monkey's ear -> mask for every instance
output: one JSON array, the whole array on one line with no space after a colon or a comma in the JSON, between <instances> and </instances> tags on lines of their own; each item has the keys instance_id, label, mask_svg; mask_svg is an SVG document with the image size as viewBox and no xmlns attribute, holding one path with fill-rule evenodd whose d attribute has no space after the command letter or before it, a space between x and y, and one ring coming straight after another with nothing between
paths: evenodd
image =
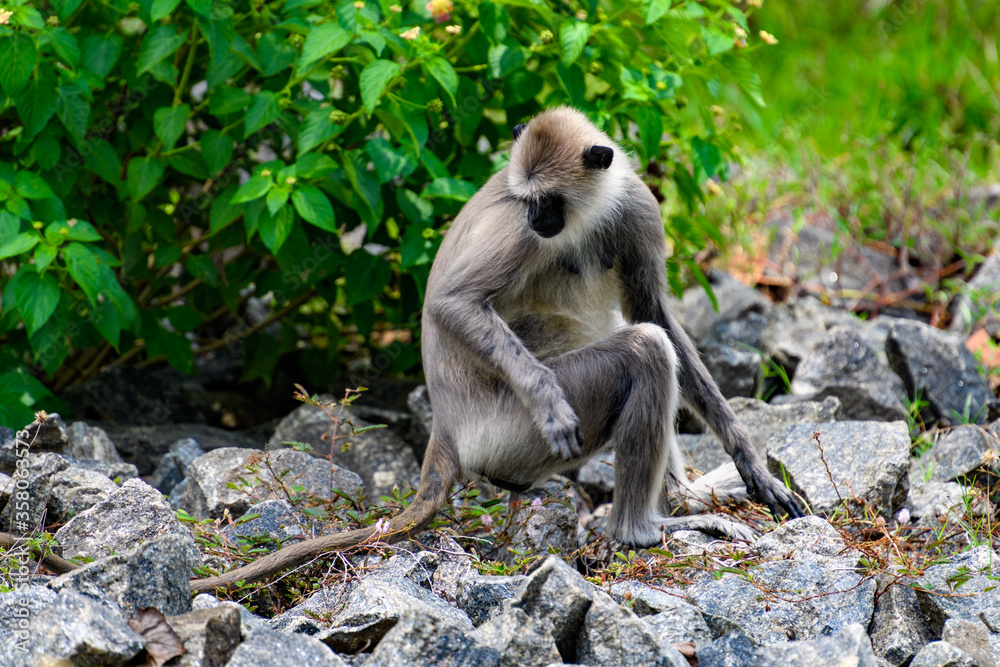
<instances>
[{"instance_id":1,"label":"monkey's ear","mask_svg":"<svg viewBox=\"0 0 1000 667\"><path fill-rule=\"evenodd\" d=\"M528 126L525 124L519 124L514 127L512 133L513 139L516 141L523 131Z\"/></svg>"},{"instance_id":2,"label":"monkey's ear","mask_svg":"<svg viewBox=\"0 0 1000 667\"><path fill-rule=\"evenodd\" d=\"M586 150L583 157L584 166L589 169L608 169L612 163L614 152L612 148L598 145L594 145Z\"/></svg>"}]
</instances>

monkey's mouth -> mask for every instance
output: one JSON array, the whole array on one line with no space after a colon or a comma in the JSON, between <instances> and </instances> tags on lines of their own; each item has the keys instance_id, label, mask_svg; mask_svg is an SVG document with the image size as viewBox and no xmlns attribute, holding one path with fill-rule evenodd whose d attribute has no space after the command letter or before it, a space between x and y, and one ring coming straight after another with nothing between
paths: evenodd
<instances>
[{"instance_id":1,"label":"monkey's mouth","mask_svg":"<svg viewBox=\"0 0 1000 667\"><path fill-rule=\"evenodd\" d=\"M565 225L565 203L561 196L544 194L530 201L528 207L528 220L530 228L541 237L548 238L554 237L562 231Z\"/></svg>"}]
</instances>

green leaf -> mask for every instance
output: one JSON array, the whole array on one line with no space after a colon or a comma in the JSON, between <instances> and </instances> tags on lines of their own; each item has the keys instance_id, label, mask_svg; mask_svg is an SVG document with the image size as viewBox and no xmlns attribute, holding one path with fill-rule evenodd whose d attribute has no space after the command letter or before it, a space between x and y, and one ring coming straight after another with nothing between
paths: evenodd
<instances>
[{"instance_id":1,"label":"green leaf","mask_svg":"<svg viewBox=\"0 0 1000 667\"><path fill-rule=\"evenodd\" d=\"M123 42L122 37L116 34L108 35L91 35L84 39L82 58L83 67L94 74L100 79L106 78L118 60L122 49Z\"/></svg>"},{"instance_id":2,"label":"green leaf","mask_svg":"<svg viewBox=\"0 0 1000 667\"><path fill-rule=\"evenodd\" d=\"M284 187L274 187L267 192L266 202L268 210L272 216L274 215L284 206L288 199L290 194L288 190Z\"/></svg>"},{"instance_id":3,"label":"green leaf","mask_svg":"<svg viewBox=\"0 0 1000 667\"><path fill-rule=\"evenodd\" d=\"M110 299L103 299L92 304L94 311L91 322L97 331L113 346L115 350L118 350L122 325L118 310Z\"/></svg>"},{"instance_id":4,"label":"green leaf","mask_svg":"<svg viewBox=\"0 0 1000 667\"><path fill-rule=\"evenodd\" d=\"M572 19L568 19L560 26L560 44L562 51L562 63L567 66L573 64L582 53L585 45L591 34L591 27L588 23Z\"/></svg>"},{"instance_id":5,"label":"green leaf","mask_svg":"<svg viewBox=\"0 0 1000 667\"><path fill-rule=\"evenodd\" d=\"M74 141L78 143L84 139L90 116L90 102L88 92L78 83L74 82L58 86L57 95L56 114Z\"/></svg>"},{"instance_id":6,"label":"green leaf","mask_svg":"<svg viewBox=\"0 0 1000 667\"><path fill-rule=\"evenodd\" d=\"M51 76L43 75L31 79L19 96L15 100L16 108L24 126L24 131L29 139L33 137L43 129L55 112L57 100L55 79Z\"/></svg>"},{"instance_id":7,"label":"green leaf","mask_svg":"<svg viewBox=\"0 0 1000 667\"><path fill-rule=\"evenodd\" d=\"M78 66L80 59L80 48L74 35L68 29L61 27L51 27L48 31L52 46L64 63L70 65L74 70Z\"/></svg>"},{"instance_id":8,"label":"green leaf","mask_svg":"<svg viewBox=\"0 0 1000 667\"><path fill-rule=\"evenodd\" d=\"M15 189L18 195L26 199L46 199L55 196L48 184L45 180L35 173L30 171L18 171L15 176Z\"/></svg>"},{"instance_id":9,"label":"green leaf","mask_svg":"<svg viewBox=\"0 0 1000 667\"><path fill-rule=\"evenodd\" d=\"M38 234L27 232L22 232L5 241L0 247L0 259L4 259L23 254L30 250L39 243L40 239Z\"/></svg>"},{"instance_id":10,"label":"green leaf","mask_svg":"<svg viewBox=\"0 0 1000 667\"><path fill-rule=\"evenodd\" d=\"M29 336L39 329L48 319L56 309L59 299L60 293L58 284L55 278L50 274L39 275L34 267L26 266L20 268L11 285L17 307L24 320Z\"/></svg>"},{"instance_id":11,"label":"green leaf","mask_svg":"<svg viewBox=\"0 0 1000 667\"><path fill-rule=\"evenodd\" d=\"M644 105L638 107L635 111L635 119L639 129L640 144L647 163L658 157L663 132L662 119L659 109L653 106Z\"/></svg>"},{"instance_id":12,"label":"green leaf","mask_svg":"<svg viewBox=\"0 0 1000 667\"><path fill-rule=\"evenodd\" d=\"M423 63L424 70L438 82L447 94L452 105L454 105L459 83L459 78L452 66L448 61L441 57L432 57Z\"/></svg>"},{"instance_id":13,"label":"green leaf","mask_svg":"<svg viewBox=\"0 0 1000 667\"><path fill-rule=\"evenodd\" d=\"M258 219L258 231L263 242L273 253L277 254L291 232L294 222L294 215L289 207L283 207L278 210L276 215L271 215L263 212Z\"/></svg>"},{"instance_id":14,"label":"green leaf","mask_svg":"<svg viewBox=\"0 0 1000 667\"><path fill-rule=\"evenodd\" d=\"M160 161L153 157L132 158L127 165L126 185L133 200L139 201L153 190L163 177L164 167Z\"/></svg>"},{"instance_id":15,"label":"green leaf","mask_svg":"<svg viewBox=\"0 0 1000 667\"><path fill-rule=\"evenodd\" d=\"M247 112L246 121L246 134L251 134L273 122L279 117L281 110L277 96L273 93L269 91L259 91L256 95L251 98Z\"/></svg>"},{"instance_id":16,"label":"green leaf","mask_svg":"<svg viewBox=\"0 0 1000 667\"><path fill-rule=\"evenodd\" d=\"M346 305L352 306L365 302L371 301L379 296L392 278L392 269L388 262L383 258L371 255L363 250L359 250L350 254L347 258L347 265L344 271L347 283L346 296Z\"/></svg>"},{"instance_id":17,"label":"green leaf","mask_svg":"<svg viewBox=\"0 0 1000 667\"><path fill-rule=\"evenodd\" d=\"M61 220L50 223L45 230L45 236L46 240L53 244L57 245L65 241L102 241L102 237L89 222L75 219L71 221L67 220Z\"/></svg>"},{"instance_id":18,"label":"green leaf","mask_svg":"<svg viewBox=\"0 0 1000 667\"><path fill-rule=\"evenodd\" d=\"M184 132L186 122L191 112L190 106L185 104L172 107L160 107L154 114L154 131L163 144L165 150L171 149Z\"/></svg>"},{"instance_id":19,"label":"green leaf","mask_svg":"<svg viewBox=\"0 0 1000 667\"><path fill-rule=\"evenodd\" d=\"M94 254L83 244L75 242L65 247L62 251L62 255L71 276L91 302L96 304L101 288L100 267Z\"/></svg>"},{"instance_id":20,"label":"green leaf","mask_svg":"<svg viewBox=\"0 0 1000 667\"><path fill-rule=\"evenodd\" d=\"M238 205L233 205L231 201L233 194L237 191L237 186L229 186L212 202L209 215L210 229L212 234L215 234L227 227L241 215L243 211L243 207Z\"/></svg>"},{"instance_id":21,"label":"green leaf","mask_svg":"<svg viewBox=\"0 0 1000 667\"><path fill-rule=\"evenodd\" d=\"M437 178L426 187L423 193L424 196L435 197L460 201L466 201L472 197L477 191L477 187L471 182L453 178Z\"/></svg>"},{"instance_id":22,"label":"green leaf","mask_svg":"<svg viewBox=\"0 0 1000 667\"><path fill-rule=\"evenodd\" d=\"M722 151L715 145L696 136L691 139L692 159L695 170L695 177L698 183L702 183L706 180L711 178L723 170L724 162Z\"/></svg>"},{"instance_id":23,"label":"green leaf","mask_svg":"<svg viewBox=\"0 0 1000 667\"><path fill-rule=\"evenodd\" d=\"M709 54L713 56L732 50L734 47L734 41L733 37L713 28L702 27L702 37Z\"/></svg>"},{"instance_id":24,"label":"green leaf","mask_svg":"<svg viewBox=\"0 0 1000 667\"><path fill-rule=\"evenodd\" d=\"M22 5L14 10L13 22L20 25L42 31L45 27L45 22L41 13L36 9L29 5Z\"/></svg>"},{"instance_id":25,"label":"green leaf","mask_svg":"<svg viewBox=\"0 0 1000 667\"><path fill-rule=\"evenodd\" d=\"M146 351L149 358L164 356L172 367L182 372L190 372L193 365L193 352L190 341L182 334L170 331L157 323L146 339Z\"/></svg>"},{"instance_id":26,"label":"green leaf","mask_svg":"<svg viewBox=\"0 0 1000 667\"><path fill-rule=\"evenodd\" d=\"M201 153L212 176L218 175L229 163L232 157L234 149L233 139L217 130L207 130L200 138Z\"/></svg>"},{"instance_id":27,"label":"green leaf","mask_svg":"<svg viewBox=\"0 0 1000 667\"><path fill-rule=\"evenodd\" d=\"M511 21L509 13L505 6L489 2L479 3L479 13L481 25L484 35L494 44L500 44L506 39Z\"/></svg>"},{"instance_id":28,"label":"green leaf","mask_svg":"<svg viewBox=\"0 0 1000 667\"><path fill-rule=\"evenodd\" d=\"M37 403L42 400L52 398L51 392L37 379L21 370L0 374L0 423L6 424L19 425L27 424L34 419L33 414L38 407Z\"/></svg>"},{"instance_id":29,"label":"green leaf","mask_svg":"<svg viewBox=\"0 0 1000 667\"><path fill-rule=\"evenodd\" d=\"M18 94L27 83L35 67L37 56L36 48L33 40L20 31L3 36L0 40L0 85L7 94L12 97Z\"/></svg>"},{"instance_id":30,"label":"green leaf","mask_svg":"<svg viewBox=\"0 0 1000 667\"><path fill-rule=\"evenodd\" d=\"M231 200L232 205L252 201L265 195L272 188L273 184L270 178L259 175L253 176L236 191Z\"/></svg>"},{"instance_id":31,"label":"green leaf","mask_svg":"<svg viewBox=\"0 0 1000 667\"><path fill-rule=\"evenodd\" d=\"M324 230L332 232L337 232L333 207L325 194L316 187L309 185L300 185L292 195L292 202L299 215L308 222Z\"/></svg>"},{"instance_id":32,"label":"green leaf","mask_svg":"<svg viewBox=\"0 0 1000 667\"><path fill-rule=\"evenodd\" d=\"M163 18L169 16L176 8L179 4L181 0L153 0L150 10L150 17L153 23L157 23Z\"/></svg>"},{"instance_id":33,"label":"green leaf","mask_svg":"<svg viewBox=\"0 0 1000 667\"><path fill-rule=\"evenodd\" d=\"M118 155L110 144L102 139L94 139L91 144L91 151L84 159L85 165L95 174L109 183L117 187L121 182L121 163Z\"/></svg>"},{"instance_id":34,"label":"green leaf","mask_svg":"<svg viewBox=\"0 0 1000 667\"><path fill-rule=\"evenodd\" d=\"M143 39L141 48L136 63L138 75L150 70L178 49L186 40L186 34L177 32L172 25L159 25L150 30Z\"/></svg>"},{"instance_id":35,"label":"green leaf","mask_svg":"<svg viewBox=\"0 0 1000 667\"><path fill-rule=\"evenodd\" d=\"M395 149L391 143L382 137L375 137L369 141L365 147L365 151L371 158L379 177L380 183L386 183L399 176L406 176L413 172L416 167L416 162L409 154L405 154Z\"/></svg>"},{"instance_id":36,"label":"green leaf","mask_svg":"<svg viewBox=\"0 0 1000 667\"><path fill-rule=\"evenodd\" d=\"M210 15L212 7L212 0L185 0L188 5L195 13L206 17Z\"/></svg>"},{"instance_id":37,"label":"green leaf","mask_svg":"<svg viewBox=\"0 0 1000 667\"><path fill-rule=\"evenodd\" d=\"M301 55L296 68L296 73L301 76L316 62L341 50L351 41L352 35L337 23L332 22L312 27L303 46Z\"/></svg>"},{"instance_id":38,"label":"green leaf","mask_svg":"<svg viewBox=\"0 0 1000 667\"><path fill-rule=\"evenodd\" d=\"M305 118L297 139L298 151L300 155L309 151L337 135L343 130L343 126L330 122L330 110L326 108L320 108L309 113Z\"/></svg>"},{"instance_id":39,"label":"green leaf","mask_svg":"<svg viewBox=\"0 0 1000 667\"><path fill-rule=\"evenodd\" d=\"M209 99L209 111L217 117L240 112L247 108L251 97L248 93L241 89L228 86L219 86L212 93Z\"/></svg>"},{"instance_id":40,"label":"green leaf","mask_svg":"<svg viewBox=\"0 0 1000 667\"><path fill-rule=\"evenodd\" d=\"M670 0L643 0L642 7L645 25L649 25L655 23L669 11L671 3Z\"/></svg>"},{"instance_id":41,"label":"green leaf","mask_svg":"<svg viewBox=\"0 0 1000 667\"><path fill-rule=\"evenodd\" d=\"M400 73L400 65L392 61L381 59L369 63L362 72L360 78L361 95L366 111L371 115L391 80Z\"/></svg>"},{"instance_id":42,"label":"green leaf","mask_svg":"<svg viewBox=\"0 0 1000 667\"><path fill-rule=\"evenodd\" d=\"M760 77L754 68L749 59L731 54L726 54L720 58L720 63L732 76L736 81L739 87L758 105L762 107L766 106L762 93L763 89Z\"/></svg>"},{"instance_id":43,"label":"green leaf","mask_svg":"<svg viewBox=\"0 0 1000 667\"><path fill-rule=\"evenodd\" d=\"M185 264L186 269L193 276L200 279L209 286L218 287L219 283L219 273L214 265L212 256L208 255L195 255L189 257Z\"/></svg>"},{"instance_id":44,"label":"green leaf","mask_svg":"<svg viewBox=\"0 0 1000 667\"><path fill-rule=\"evenodd\" d=\"M47 268L56 257L58 253L58 249L56 246L44 243L37 246L33 255L35 266L40 273L44 273Z\"/></svg>"}]
</instances>

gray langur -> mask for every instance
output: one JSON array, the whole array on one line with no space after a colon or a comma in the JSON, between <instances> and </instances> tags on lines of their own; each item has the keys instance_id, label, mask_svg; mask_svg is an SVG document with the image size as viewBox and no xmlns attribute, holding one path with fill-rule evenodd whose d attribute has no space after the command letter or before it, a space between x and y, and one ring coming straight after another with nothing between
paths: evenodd
<instances>
[{"instance_id":1,"label":"gray langur","mask_svg":"<svg viewBox=\"0 0 1000 667\"><path fill-rule=\"evenodd\" d=\"M253 581L329 552L379 538L395 542L425 527L445 503L452 486L461 476L482 477L507 490L522 491L558 472L576 468L601 449L615 447L615 500L607 523L611 538L637 548L659 544L663 530L693 529L740 538L753 536L749 529L715 515L664 516L658 508L665 479L668 493L686 496L689 508L704 508L712 498L749 497L793 518L804 514L790 492L764 466L747 433L709 375L694 346L667 308L665 231L655 197L629 166L624 151L576 110L557 107L516 128L510 160L463 208L446 234L430 273L423 311L422 347L425 374L434 412L433 427L414 501L381 529L365 528L291 545L239 569L217 577L191 581L198 592ZM673 427L679 393L723 443L734 462L689 484Z\"/></svg>"}]
</instances>

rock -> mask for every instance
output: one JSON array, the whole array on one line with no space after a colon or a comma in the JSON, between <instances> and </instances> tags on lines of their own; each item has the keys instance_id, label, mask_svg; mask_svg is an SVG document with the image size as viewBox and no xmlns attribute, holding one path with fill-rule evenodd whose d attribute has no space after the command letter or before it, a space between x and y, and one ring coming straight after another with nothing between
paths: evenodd
<instances>
[{"instance_id":1,"label":"rock","mask_svg":"<svg viewBox=\"0 0 1000 667\"><path fill-rule=\"evenodd\" d=\"M470 665L490 667L499 663L498 651L478 643L468 632L449 623L438 617L422 617L419 613L407 610L384 636L364 663L364 667L395 667L405 665L433 665L437 667L456 667Z\"/></svg>"},{"instance_id":2,"label":"rock","mask_svg":"<svg viewBox=\"0 0 1000 667\"><path fill-rule=\"evenodd\" d=\"M470 578L481 577L473 570L473 560L453 538L440 531L423 533L410 542L418 549L425 549L433 554L437 564L432 570L429 586L433 593L462 609L458 602L459 590Z\"/></svg>"},{"instance_id":3,"label":"rock","mask_svg":"<svg viewBox=\"0 0 1000 667\"><path fill-rule=\"evenodd\" d=\"M172 534L185 544L193 562L200 562L201 555L190 532L177 518L160 493L139 479L132 479L108 495L106 499L74 517L55 533L56 539L62 547L64 558L84 557L98 559L112 553L122 553L156 538Z\"/></svg>"},{"instance_id":4,"label":"rock","mask_svg":"<svg viewBox=\"0 0 1000 667\"><path fill-rule=\"evenodd\" d=\"M509 538L512 547L523 553L532 554L572 554L577 548L578 516L571 497L562 483L553 480L540 488L533 488L519 494L520 508L510 520L514 527ZM511 562L518 557L513 551L507 551L506 559Z\"/></svg>"},{"instance_id":5,"label":"rock","mask_svg":"<svg viewBox=\"0 0 1000 667\"><path fill-rule=\"evenodd\" d=\"M803 424L787 427L770 438L768 446L768 464L773 473L787 475L794 490L804 496L814 512L833 513L840 507L841 497L852 513L863 513L863 503L874 507L883 517L888 518L904 501L908 489L909 431L905 422L855 422L828 424ZM819 446L812 438L817 431L824 455L821 459Z\"/></svg>"},{"instance_id":6,"label":"rock","mask_svg":"<svg viewBox=\"0 0 1000 667\"><path fill-rule=\"evenodd\" d=\"M611 585L608 592L618 603L630 609L650 626L660 641L670 644L687 643L694 644L699 649L712 643L713 638L701 612L698 608L686 602L682 592L677 591L673 594L656 589L637 581L625 581Z\"/></svg>"},{"instance_id":7,"label":"rock","mask_svg":"<svg viewBox=\"0 0 1000 667\"><path fill-rule=\"evenodd\" d=\"M758 348L759 329L760 315L766 317L771 308L770 302L759 292L745 285L729 274L713 268L707 276L718 305L717 310L706 291L700 285L685 290L681 303L673 309L677 317L692 338L699 342L716 334L721 328L727 328L726 332L716 338L736 339ZM755 326L746 326L747 331L742 331L732 323L751 317Z\"/></svg>"},{"instance_id":8,"label":"rock","mask_svg":"<svg viewBox=\"0 0 1000 667\"><path fill-rule=\"evenodd\" d=\"M961 338L919 322L901 321L891 325L886 343L886 352L893 369L902 379L911 398L918 397L929 403L926 423L937 420L940 425L950 425L967 421L982 424L999 416L1000 407L987 382L980 374L974 357L966 348Z\"/></svg>"},{"instance_id":9,"label":"rock","mask_svg":"<svg viewBox=\"0 0 1000 667\"><path fill-rule=\"evenodd\" d=\"M349 667L348 663L334 653L322 643L310 637L297 634L284 634L265 628L256 628L237 648L226 667L320 667Z\"/></svg>"},{"instance_id":10,"label":"rock","mask_svg":"<svg viewBox=\"0 0 1000 667\"><path fill-rule=\"evenodd\" d=\"M55 593L48 588L40 585L27 584L7 592L0 593L0 645L5 645L8 641L15 640L15 632L19 630L26 630L29 619L35 617L39 611L55 603L58 597ZM17 640L23 639L23 635L18 635Z\"/></svg>"},{"instance_id":11,"label":"rock","mask_svg":"<svg viewBox=\"0 0 1000 667\"><path fill-rule=\"evenodd\" d=\"M130 628L119 610L112 605L69 591L64 591L43 606L19 607L28 610L26 627L15 634L4 637L0 643L0 664L12 667L30 667L59 664L114 665L124 664L138 654L145 644L144 638ZM17 596L18 591L3 596Z\"/></svg>"},{"instance_id":12,"label":"rock","mask_svg":"<svg viewBox=\"0 0 1000 667\"><path fill-rule=\"evenodd\" d=\"M741 345L722 343L713 340L698 346L703 360L711 375L716 381L724 397L752 397L757 394L763 382L762 355L757 351Z\"/></svg>"},{"instance_id":13,"label":"rock","mask_svg":"<svg viewBox=\"0 0 1000 667\"><path fill-rule=\"evenodd\" d=\"M352 472L302 452L287 449L272 453L250 452L237 448L223 448L212 451L197 458L189 467L183 506L193 516L200 518L220 518L227 510L232 515L244 515L251 505L262 500L284 496L271 490L277 475L286 487L303 486L305 493L329 499L337 496L330 491L330 485L349 494L356 493L362 479ZM265 457L270 457L270 465L265 464Z\"/></svg>"},{"instance_id":14,"label":"rock","mask_svg":"<svg viewBox=\"0 0 1000 667\"><path fill-rule=\"evenodd\" d=\"M106 431L125 460L136 465L141 475L151 475L155 470L156 465L177 441L188 438L195 440L206 452L225 447L236 447L248 450L260 450L265 443L238 433L202 424L182 424L158 423L150 425L134 426L100 422L99 426Z\"/></svg>"},{"instance_id":15,"label":"rock","mask_svg":"<svg viewBox=\"0 0 1000 667\"><path fill-rule=\"evenodd\" d=\"M910 513L912 521L919 527L937 528L945 524L957 525L967 517L980 518L991 516L995 508L985 495L979 492L979 488L971 486L966 489L954 482L932 482L926 483L918 482L910 490L905 506ZM910 480L912 484L916 477L911 464Z\"/></svg>"},{"instance_id":16,"label":"rock","mask_svg":"<svg viewBox=\"0 0 1000 667\"><path fill-rule=\"evenodd\" d=\"M588 609L573 654L562 654L564 661L596 666L603 665L621 667L642 667L654 665L668 667L688 667L687 661L680 652L669 643L658 637L650 626L640 619L630 610L620 606L605 593L594 590L592 603Z\"/></svg>"},{"instance_id":17,"label":"rock","mask_svg":"<svg viewBox=\"0 0 1000 667\"><path fill-rule=\"evenodd\" d=\"M25 433L17 432L26 437L6 440L0 447L0 470L9 474L13 474L18 458L18 452L24 450L26 445L30 445L30 453L33 457L41 453L69 454L70 442L69 430L58 413L52 413L42 422L35 421L29 424L22 429Z\"/></svg>"},{"instance_id":18,"label":"rock","mask_svg":"<svg viewBox=\"0 0 1000 667\"><path fill-rule=\"evenodd\" d=\"M614 468L615 454L614 450L606 450L589 459L576 473L576 481L582 485L592 497L598 497L605 500L614 489Z\"/></svg>"},{"instance_id":19,"label":"rock","mask_svg":"<svg viewBox=\"0 0 1000 667\"><path fill-rule=\"evenodd\" d=\"M413 424L413 441L418 444L415 454L422 460L432 428L433 420L433 412L428 391L426 385L420 385L411 391L407 398L407 405L414 417Z\"/></svg>"},{"instance_id":20,"label":"rock","mask_svg":"<svg viewBox=\"0 0 1000 667\"><path fill-rule=\"evenodd\" d=\"M519 608L512 608L481 625L472 635L478 645L494 650L498 655L495 664L499 667L542 667L563 662L547 624L532 618Z\"/></svg>"},{"instance_id":21,"label":"rock","mask_svg":"<svg viewBox=\"0 0 1000 667\"><path fill-rule=\"evenodd\" d=\"M991 631L989 638L994 655L1000 654L1000 628L995 623L1000 616L1000 588L996 588L996 581L1000 574L1000 557L987 546L980 546L951 557L951 562L928 567L920 578L914 582L920 586L915 591L928 628L934 637L942 636L945 623L950 620L962 620L977 624L985 623Z\"/></svg>"},{"instance_id":22,"label":"rock","mask_svg":"<svg viewBox=\"0 0 1000 667\"><path fill-rule=\"evenodd\" d=\"M56 592L76 592L98 600L110 600L127 613L147 607L153 607L168 615L178 615L190 611L190 580L195 561L191 554L191 540L175 534L167 534L147 541L125 554L115 555L91 562L53 580L49 586Z\"/></svg>"},{"instance_id":23,"label":"rock","mask_svg":"<svg viewBox=\"0 0 1000 667\"><path fill-rule=\"evenodd\" d=\"M756 667L757 663L754 644L747 636L740 632L734 631L720 637L707 646L697 650L697 667Z\"/></svg>"},{"instance_id":24,"label":"rock","mask_svg":"<svg viewBox=\"0 0 1000 667\"><path fill-rule=\"evenodd\" d=\"M243 537L245 541L251 541L257 546L263 546L271 551L278 549L288 540L306 534L302 526L303 516L295 511L293 507L285 500L271 499L251 506L244 515L237 520L234 525L224 527L222 533L238 544Z\"/></svg>"},{"instance_id":25,"label":"rock","mask_svg":"<svg viewBox=\"0 0 1000 667\"><path fill-rule=\"evenodd\" d=\"M201 609L174 616L167 616L166 621L183 643L186 652L170 664L177 667L221 667L227 664L241 641L241 622L240 615L234 608L217 606L209 609Z\"/></svg>"},{"instance_id":26,"label":"rock","mask_svg":"<svg viewBox=\"0 0 1000 667\"><path fill-rule=\"evenodd\" d=\"M332 443L329 436L334 425L331 416L321 409L308 405L302 405L281 421L269 443L269 447L273 452L287 447L281 443L288 441L301 442L311 445L315 454L323 457L330 456L333 463L342 468L356 472L360 476L369 495L373 500L392 493L393 487L403 489L416 486L419 481L419 466L411 448L396 434L388 429L378 429L351 436L350 425L341 424L338 438ZM371 426L356 417L351 419L357 428ZM331 401L331 396L321 396L320 401Z\"/></svg>"},{"instance_id":27,"label":"rock","mask_svg":"<svg viewBox=\"0 0 1000 667\"><path fill-rule=\"evenodd\" d=\"M991 650L989 633L985 625L980 622L972 622L961 619L950 619L945 622L942 632L942 640L960 648L971 657L979 667L997 667L997 663L992 654Z\"/></svg>"},{"instance_id":28,"label":"rock","mask_svg":"<svg viewBox=\"0 0 1000 667\"><path fill-rule=\"evenodd\" d=\"M502 606L505 601L514 597L522 583L528 579L524 575L506 576L490 576L471 574L458 581L455 603L457 607L467 614L474 625L478 627L487 622Z\"/></svg>"},{"instance_id":29,"label":"rock","mask_svg":"<svg viewBox=\"0 0 1000 667\"><path fill-rule=\"evenodd\" d=\"M727 576L714 580L704 580L694 584L687 591L690 597L706 615L710 628L714 621L708 615L721 618L733 624L759 645L788 641L790 632L801 641L841 631L853 622L867 627L873 616L875 581L865 580L852 569L861 557L858 552L848 552L842 540L838 544L828 525L816 516L787 522L761 539L765 553L779 557L792 550L796 559L764 562L750 573L753 583L740 576ZM772 597L763 591L775 591ZM731 631L725 626L721 634Z\"/></svg>"},{"instance_id":30,"label":"rock","mask_svg":"<svg viewBox=\"0 0 1000 667\"><path fill-rule=\"evenodd\" d=\"M23 534L33 530L40 526L45 515L46 505L55 475L60 472L69 468L69 463L59 455L51 452L39 452L28 455L26 465L22 468L24 477L19 476L18 491L25 491L28 495L16 520L14 520L14 503L8 503L0 514L0 526L9 527L17 534ZM26 519L21 515L22 510L28 514ZM26 487L22 486L22 478Z\"/></svg>"},{"instance_id":31,"label":"rock","mask_svg":"<svg viewBox=\"0 0 1000 667\"><path fill-rule=\"evenodd\" d=\"M1000 256L1000 244L995 243L992 252L978 268L971 279L967 281L968 293L961 293L954 298L950 309L953 316L948 330L968 335L976 325L981 323L993 336L1000 318ZM1000 184L993 184L993 188L1000 191Z\"/></svg>"},{"instance_id":32,"label":"rock","mask_svg":"<svg viewBox=\"0 0 1000 667\"><path fill-rule=\"evenodd\" d=\"M138 477L138 468L130 463L122 462L111 463L95 459L64 457L69 464L75 468L80 468L101 474L110 480L118 484L130 479Z\"/></svg>"},{"instance_id":33,"label":"rock","mask_svg":"<svg viewBox=\"0 0 1000 667\"><path fill-rule=\"evenodd\" d=\"M575 662L577 638L582 628L596 589L577 572L556 556L550 556L523 582L516 596L504 604L505 608L519 608L532 618L550 624L558 650L564 661Z\"/></svg>"},{"instance_id":34,"label":"rock","mask_svg":"<svg viewBox=\"0 0 1000 667\"><path fill-rule=\"evenodd\" d=\"M914 657L909 667L978 667L978 663L969 654L948 642L942 641L934 641L923 647Z\"/></svg>"},{"instance_id":35,"label":"rock","mask_svg":"<svg viewBox=\"0 0 1000 667\"><path fill-rule=\"evenodd\" d=\"M186 376L172 369L143 369L122 365L112 365L93 378L66 388L63 393L63 397L76 414L91 416L121 424L148 426L166 423L204 423L205 419L191 398L194 393L203 391L199 385Z\"/></svg>"},{"instance_id":36,"label":"rock","mask_svg":"<svg viewBox=\"0 0 1000 667\"><path fill-rule=\"evenodd\" d=\"M923 618L915 591L909 586L898 584L887 587L878 598L869 630L872 647L875 654L889 663L897 666L906 664L916 652L935 637L926 625Z\"/></svg>"},{"instance_id":37,"label":"rock","mask_svg":"<svg viewBox=\"0 0 1000 667\"><path fill-rule=\"evenodd\" d=\"M122 463L122 460L114 444L106 432L97 427L91 426L83 422L77 421L70 425L68 434L69 438L69 447L67 453L74 458L91 459L103 461L107 463Z\"/></svg>"},{"instance_id":38,"label":"rock","mask_svg":"<svg viewBox=\"0 0 1000 667\"><path fill-rule=\"evenodd\" d=\"M961 425L941 433L937 442L922 456L911 463L911 478L927 481L945 482L960 479L983 466L983 455L988 451L998 447L997 437L975 425Z\"/></svg>"},{"instance_id":39,"label":"rock","mask_svg":"<svg viewBox=\"0 0 1000 667\"><path fill-rule=\"evenodd\" d=\"M857 327L861 324L860 320L849 313L823 305L815 298L802 298L776 305L771 311L768 325L764 329L761 336L764 353L786 370L790 377L796 372L798 363L809 355L812 348L826 338L828 329L840 324Z\"/></svg>"},{"instance_id":40,"label":"rock","mask_svg":"<svg viewBox=\"0 0 1000 667\"><path fill-rule=\"evenodd\" d=\"M820 402L805 401L787 405L772 405L756 399L740 398L731 399L729 403L747 429L758 451L762 456L766 455L768 439L786 426L807 422L812 423L834 422L840 406L839 400L829 396ZM694 468L703 471L708 471L731 461L722 444L713 434L687 435L681 434L680 439L681 448L686 451Z\"/></svg>"},{"instance_id":41,"label":"rock","mask_svg":"<svg viewBox=\"0 0 1000 667\"><path fill-rule=\"evenodd\" d=\"M807 641L782 642L758 648L756 652L759 667L826 667L830 665L854 665L858 667L879 667L864 626L853 622L837 633Z\"/></svg>"},{"instance_id":42,"label":"rock","mask_svg":"<svg viewBox=\"0 0 1000 667\"><path fill-rule=\"evenodd\" d=\"M889 421L904 420L908 417L905 405L906 392L902 382L858 332L858 327L836 326L828 331L827 335L813 346L809 353L797 366L791 386L792 393L817 402L829 396L835 396L841 403L840 418L851 420L870 420Z\"/></svg>"},{"instance_id":43,"label":"rock","mask_svg":"<svg viewBox=\"0 0 1000 667\"><path fill-rule=\"evenodd\" d=\"M70 467L55 474L52 478L48 507L54 520L63 521L88 509L99 503L118 490L118 486L105 476L99 473L76 467Z\"/></svg>"},{"instance_id":44,"label":"rock","mask_svg":"<svg viewBox=\"0 0 1000 667\"><path fill-rule=\"evenodd\" d=\"M184 438L170 445L169 451L163 456L155 471L149 478L148 483L162 493L169 495L173 488L186 477L188 466L205 452L194 438Z\"/></svg>"}]
</instances>

